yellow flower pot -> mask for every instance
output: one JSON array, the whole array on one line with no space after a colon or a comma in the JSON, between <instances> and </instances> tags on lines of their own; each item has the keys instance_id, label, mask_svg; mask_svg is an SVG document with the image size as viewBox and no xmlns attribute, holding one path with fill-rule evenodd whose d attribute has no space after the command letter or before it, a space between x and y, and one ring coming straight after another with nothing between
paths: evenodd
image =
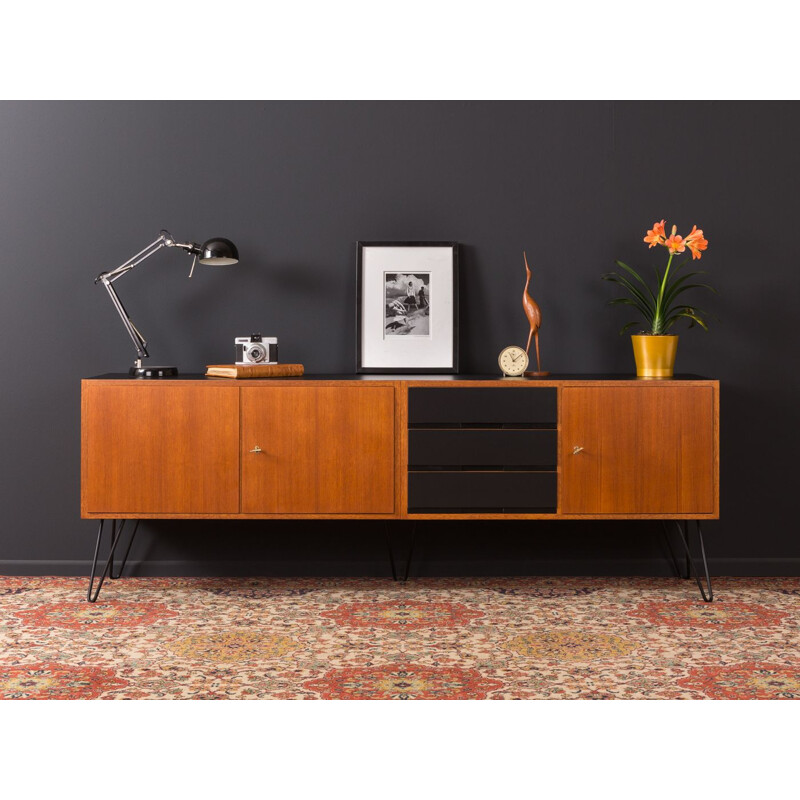
<instances>
[{"instance_id":1,"label":"yellow flower pot","mask_svg":"<svg viewBox=\"0 0 800 800\"><path fill-rule=\"evenodd\" d=\"M647 378L669 378L673 376L678 340L678 335L631 335L638 377Z\"/></svg>"}]
</instances>

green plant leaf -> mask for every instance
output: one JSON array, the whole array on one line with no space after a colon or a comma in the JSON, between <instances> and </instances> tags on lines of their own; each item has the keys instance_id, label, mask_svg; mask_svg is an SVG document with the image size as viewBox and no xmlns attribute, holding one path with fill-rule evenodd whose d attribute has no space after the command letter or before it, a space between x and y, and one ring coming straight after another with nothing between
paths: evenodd
<instances>
[{"instance_id":1,"label":"green plant leaf","mask_svg":"<svg viewBox=\"0 0 800 800\"><path fill-rule=\"evenodd\" d=\"M673 276L678 272L684 267L691 262L692 258L685 258L683 261L679 262L673 267L671 269L671 273Z\"/></svg>"},{"instance_id":2,"label":"green plant leaf","mask_svg":"<svg viewBox=\"0 0 800 800\"><path fill-rule=\"evenodd\" d=\"M643 308L639 302L629 298L616 298L609 301L607 305L629 305L635 307L646 319L648 315L647 309Z\"/></svg>"},{"instance_id":3,"label":"green plant leaf","mask_svg":"<svg viewBox=\"0 0 800 800\"><path fill-rule=\"evenodd\" d=\"M654 303L656 302L656 298L650 287L639 274L635 270L619 260L616 260L615 263L627 272L642 284L647 291Z\"/></svg>"},{"instance_id":4,"label":"green plant leaf","mask_svg":"<svg viewBox=\"0 0 800 800\"><path fill-rule=\"evenodd\" d=\"M686 312L682 314L682 315L693 320L695 322L705 331L708 332L708 327L704 320L696 315Z\"/></svg>"},{"instance_id":5,"label":"green plant leaf","mask_svg":"<svg viewBox=\"0 0 800 800\"><path fill-rule=\"evenodd\" d=\"M654 307L655 301L651 301L635 286L625 277L617 273L608 273L602 278L616 283L624 287L639 303L639 309L648 321L651 321L655 311Z\"/></svg>"},{"instance_id":6,"label":"green plant leaf","mask_svg":"<svg viewBox=\"0 0 800 800\"><path fill-rule=\"evenodd\" d=\"M687 306L679 305L672 308L669 313L673 316L685 312L701 318L705 321L708 319L714 320L716 322L720 321L717 316L695 306Z\"/></svg>"},{"instance_id":7,"label":"green plant leaf","mask_svg":"<svg viewBox=\"0 0 800 800\"><path fill-rule=\"evenodd\" d=\"M652 264L656 279L656 285L659 287L663 278L662 274L659 271L657 266Z\"/></svg>"},{"instance_id":8,"label":"green plant leaf","mask_svg":"<svg viewBox=\"0 0 800 800\"><path fill-rule=\"evenodd\" d=\"M689 325L690 329L696 323L706 331L708 331L708 327L704 320L694 313L687 311L682 311L672 316L667 322L667 329L671 327L676 322L681 318L687 318L693 321Z\"/></svg>"},{"instance_id":9,"label":"green plant leaf","mask_svg":"<svg viewBox=\"0 0 800 800\"><path fill-rule=\"evenodd\" d=\"M617 284L627 290L637 302L641 304L643 308L648 309L652 308L650 300L646 297L626 278L616 273L609 273L603 276L603 279Z\"/></svg>"},{"instance_id":10,"label":"green plant leaf","mask_svg":"<svg viewBox=\"0 0 800 800\"><path fill-rule=\"evenodd\" d=\"M702 284L688 284L681 287L669 297L669 301L664 304L667 309L664 314L670 314L673 308L681 307L683 304L675 305L673 301L683 292L695 288L707 288L713 291L712 287Z\"/></svg>"},{"instance_id":11,"label":"green plant leaf","mask_svg":"<svg viewBox=\"0 0 800 800\"><path fill-rule=\"evenodd\" d=\"M664 327L665 332L669 331L680 318L680 317L676 315L670 318L667 322ZM691 328L695 325L694 321L691 321L688 327Z\"/></svg>"},{"instance_id":12,"label":"green plant leaf","mask_svg":"<svg viewBox=\"0 0 800 800\"><path fill-rule=\"evenodd\" d=\"M694 272L685 273L679 277L678 277L673 273L668 281L668 286L673 286L680 283L684 282L688 279L694 276L706 274L706 271L692 271Z\"/></svg>"},{"instance_id":13,"label":"green plant leaf","mask_svg":"<svg viewBox=\"0 0 800 800\"><path fill-rule=\"evenodd\" d=\"M670 305L672 301L679 293L687 288L702 287L707 288L716 294L716 289L706 284L697 283L687 287L686 282L693 277L706 274L703 270L687 273L674 281L668 281L668 285L665 291L662 302L664 306Z\"/></svg>"},{"instance_id":14,"label":"green plant leaf","mask_svg":"<svg viewBox=\"0 0 800 800\"><path fill-rule=\"evenodd\" d=\"M636 325L641 324L641 323L637 321L633 321L628 323L621 328L618 335L622 336L627 330Z\"/></svg>"},{"instance_id":15,"label":"green plant leaf","mask_svg":"<svg viewBox=\"0 0 800 800\"><path fill-rule=\"evenodd\" d=\"M701 314L705 316L711 316L708 312L704 310L699 308L695 305L683 304L676 304L670 309L669 313L672 314L682 311L687 311L691 313Z\"/></svg>"}]
</instances>

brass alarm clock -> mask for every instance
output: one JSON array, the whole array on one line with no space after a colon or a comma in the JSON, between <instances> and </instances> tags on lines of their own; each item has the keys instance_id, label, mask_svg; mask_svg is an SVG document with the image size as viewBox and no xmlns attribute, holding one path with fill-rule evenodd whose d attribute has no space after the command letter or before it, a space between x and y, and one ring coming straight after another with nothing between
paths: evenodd
<instances>
[{"instance_id":1,"label":"brass alarm clock","mask_svg":"<svg viewBox=\"0 0 800 800\"><path fill-rule=\"evenodd\" d=\"M503 349L499 355L498 360L499 367L504 375L508 377L522 377L527 369L529 363L529 359L525 350L521 346L512 345Z\"/></svg>"}]
</instances>

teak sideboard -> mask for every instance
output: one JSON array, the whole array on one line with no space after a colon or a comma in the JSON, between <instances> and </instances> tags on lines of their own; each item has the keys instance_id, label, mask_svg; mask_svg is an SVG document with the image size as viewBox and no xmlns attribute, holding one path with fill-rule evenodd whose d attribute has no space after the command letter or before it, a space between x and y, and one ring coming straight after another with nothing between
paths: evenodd
<instances>
[{"instance_id":1,"label":"teak sideboard","mask_svg":"<svg viewBox=\"0 0 800 800\"><path fill-rule=\"evenodd\" d=\"M92 578L104 520L112 520L112 554L105 572L113 577L113 550L119 538L116 520L157 518L280 519L629 519L696 520L716 519L719 515L719 381L688 376L667 380L643 380L611 376L559 376L534 380L477 376L306 376L301 378L242 381L191 376L148 381L110 374L82 381L82 448L81 517L101 520ZM688 551L688 525L683 523L683 539Z\"/></svg>"}]
</instances>

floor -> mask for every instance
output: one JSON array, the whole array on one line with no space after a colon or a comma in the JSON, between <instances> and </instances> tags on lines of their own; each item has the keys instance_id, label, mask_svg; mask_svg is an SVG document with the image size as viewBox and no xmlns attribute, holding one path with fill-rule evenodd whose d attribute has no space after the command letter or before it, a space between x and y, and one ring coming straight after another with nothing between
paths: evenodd
<instances>
[{"instance_id":1,"label":"floor","mask_svg":"<svg viewBox=\"0 0 800 800\"><path fill-rule=\"evenodd\" d=\"M85 603L86 579L0 577L0 698L205 699L568 699L573 698L800 699L800 578L717 578L713 605L701 602L695 583L668 578L543 578L417 579L404 584L382 579L125 578L105 585L97 605Z\"/></svg>"}]
</instances>

